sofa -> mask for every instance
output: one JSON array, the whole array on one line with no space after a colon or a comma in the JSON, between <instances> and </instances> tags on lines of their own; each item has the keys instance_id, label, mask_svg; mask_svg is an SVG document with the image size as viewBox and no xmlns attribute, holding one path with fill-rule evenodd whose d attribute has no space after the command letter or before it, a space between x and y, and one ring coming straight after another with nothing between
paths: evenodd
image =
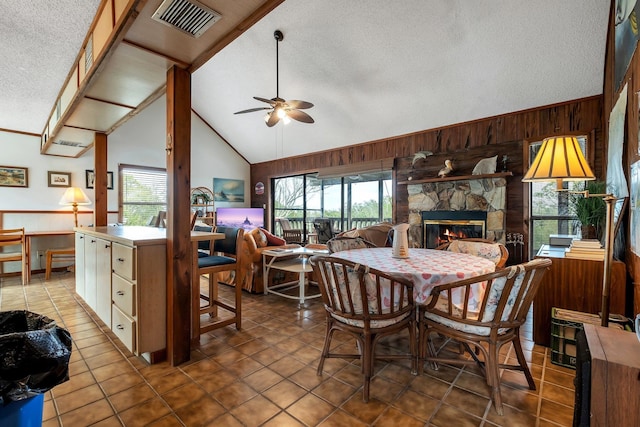
<instances>
[{"instance_id":1,"label":"sofa","mask_svg":"<svg viewBox=\"0 0 640 427\"><path fill-rule=\"evenodd\" d=\"M360 237L374 244L375 246L380 247L390 246L391 243L388 239L389 232L393 228L393 224L388 222L382 222L370 226L346 231L338 234L338 237Z\"/></svg>"},{"instance_id":2,"label":"sofa","mask_svg":"<svg viewBox=\"0 0 640 427\"><path fill-rule=\"evenodd\" d=\"M269 249L287 249L301 247L297 244L287 244L285 240L279 237L274 235L267 230L261 228L257 228L244 234L244 243L242 251L242 267L244 272L242 280L243 285L243 289L253 293L264 293L263 270L263 257L262 252ZM286 280L296 280L295 274L290 274L277 270L270 270L269 275L270 283L277 283Z\"/></svg>"}]
</instances>

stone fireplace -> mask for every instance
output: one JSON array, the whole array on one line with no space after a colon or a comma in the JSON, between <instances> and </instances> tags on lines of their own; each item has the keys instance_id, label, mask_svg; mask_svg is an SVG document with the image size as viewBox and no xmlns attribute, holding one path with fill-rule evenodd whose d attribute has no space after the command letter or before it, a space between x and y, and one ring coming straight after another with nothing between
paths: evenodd
<instances>
[{"instance_id":1,"label":"stone fireplace","mask_svg":"<svg viewBox=\"0 0 640 427\"><path fill-rule=\"evenodd\" d=\"M486 214L486 219L477 220L484 222L484 236L478 236L505 244L506 186L506 177L487 177L475 179L470 175L457 180L432 180L425 182L407 185L410 229L409 238L411 247L430 247L434 242L426 243L425 217L431 216L427 212L437 211L440 222L455 221L465 216L475 216L463 212L480 212L483 218ZM465 229L473 234L483 233L477 230L479 224Z\"/></svg>"}]
</instances>

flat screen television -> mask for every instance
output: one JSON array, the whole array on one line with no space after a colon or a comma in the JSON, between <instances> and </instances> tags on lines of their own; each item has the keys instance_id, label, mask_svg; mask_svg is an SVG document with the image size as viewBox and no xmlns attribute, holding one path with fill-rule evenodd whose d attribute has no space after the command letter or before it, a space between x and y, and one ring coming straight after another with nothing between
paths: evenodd
<instances>
[{"instance_id":1,"label":"flat screen television","mask_svg":"<svg viewBox=\"0 0 640 427\"><path fill-rule=\"evenodd\" d=\"M264 208L253 208L221 207L216 209L216 226L233 227L240 227L247 231L249 231L259 227L264 228Z\"/></svg>"}]
</instances>

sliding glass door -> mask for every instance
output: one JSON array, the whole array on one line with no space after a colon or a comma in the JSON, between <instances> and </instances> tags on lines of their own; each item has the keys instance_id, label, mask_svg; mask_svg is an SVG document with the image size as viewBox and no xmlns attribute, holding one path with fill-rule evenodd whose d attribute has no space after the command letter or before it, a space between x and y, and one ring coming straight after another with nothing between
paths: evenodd
<instances>
[{"instance_id":1,"label":"sliding glass door","mask_svg":"<svg viewBox=\"0 0 640 427\"><path fill-rule=\"evenodd\" d=\"M319 179L316 174L307 174L273 179L272 192L273 217L276 221L273 225L276 234L282 234L277 218L287 218L292 228L302 229L305 236L314 231L313 223L316 218L331 218L334 231L339 231L368 226L383 221L392 221L392 180L390 171L380 172L325 179Z\"/></svg>"}]
</instances>

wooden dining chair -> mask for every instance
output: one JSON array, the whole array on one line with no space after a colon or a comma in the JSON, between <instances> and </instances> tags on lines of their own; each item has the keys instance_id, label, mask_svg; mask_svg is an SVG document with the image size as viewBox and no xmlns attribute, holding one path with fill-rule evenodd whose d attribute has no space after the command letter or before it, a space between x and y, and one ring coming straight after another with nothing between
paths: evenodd
<instances>
[{"instance_id":1,"label":"wooden dining chair","mask_svg":"<svg viewBox=\"0 0 640 427\"><path fill-rule=\"evenodd\" d=\"M240 280L242 268L241 263L241 253L244 240L244 232L243 228L225 227L216 227L215 232L225 234L225 238L213 241L213 251L208 247L198 251L198 271L193 273L199 275L208 274L208 294L200 293L200 300L206 301L206 305L194 309L192 314L198 318L200 334L235 323L236 329L241 330L241 302L242 284ZM230 305L219 298L218 291L218 275L222 272L234 272L235 283L225 282L220 282L234 287L234 305ZM219 316L219 307L233 315L223 317ZM203 323L200 316L208 314L212 320ZM209 241L203 242L212 245Z\"/></svg>"},{"instance_id":2,"label":"wooden dining chair","mask_svg":"<svg viewBox=\"0 0 640 427\"><path fill-rule=\"evenodd\" d=\"M501 243L485 239L477 238L467 238L465 239L458 239L447 242L435 248L437 250L447 250L453 252L464 253L481 257L492 260L496 264L496 268L504 268L509 257L509 253L506 247Z\"/></svg>"},{"instance_id":3,"label":"wooden dining chair","mask_svg":"<svg viewBox=\"0 0 640 427\"><path fill-rule=\"evenodd\" d=\"M377 246L361 237L345 237L341 236L339 237L335 237L329 240L326 244L329 251L331 253L347 250L367 248L374 248Z\"/></svg>"},{"instance_id":4,"label":"wooden dining chair","mask_svg":"<svg viewBox=\"0 0 640 427\"><path fill-rule=\"evenodd\" d=\"M411 364L411 373L416 374L415 306L413 292L413 283L407 278L397 275L392 275L338 258L316 255L310 259L323 300L327 319L325 341L317 371L317 375L322 375L325 359L333 358L360 359L364 382L363 387L363 401L368 402L369 398L370 380L373 375L375 359L409 359ZM408 329L408 338L409 354L376 354L376 346L382 337L398 334ZM344 332L354 337L358 343L359 353L335 353L331 351L331 343L333 335L337 331Z\"/></svg>"},{"instance_id":5,"label":"wooden dining chair","mask_svg":"<svg viewBox=\"0 0 640 427\"><path fill-rule=\"evenodd\" d=\"M11 262L21 262L21 271L22 283L23 285L27 284L27 266L24 228L18 228L14 229L0 229L0 263Z\"/></svg>"},{"instance_id":6,"label":"wooden dining chair","mask_svg":"<svg viewBox=\"0 0 640 427\"><path fill-rule=\"evenodd\" d=\"M437 362L465 365L477 363L484 374L489 387L495 408L498 414L503 415L502 400L500 390L500 369L513 369L523 371L530 389L535 391L535 385L521 346L519 331L524 322L545 271L550 267L551 261L545 258L498 270L496 272L437 286L432 289L430 302L426 305L420 305L418 309L420 362L418 367L422 373L425 361L430 361L438 368ZM512 342L518 365L501 364L499 359L501 346ZM472 358L467 358L457 353L445 343L436 346L437 337L451 338L462 345ZM480 307L470 306L470 296L481 285L486 286ZM463 304L457 304L453 298L453 291L461 293Z\"/></svg>"}]
</instances>

